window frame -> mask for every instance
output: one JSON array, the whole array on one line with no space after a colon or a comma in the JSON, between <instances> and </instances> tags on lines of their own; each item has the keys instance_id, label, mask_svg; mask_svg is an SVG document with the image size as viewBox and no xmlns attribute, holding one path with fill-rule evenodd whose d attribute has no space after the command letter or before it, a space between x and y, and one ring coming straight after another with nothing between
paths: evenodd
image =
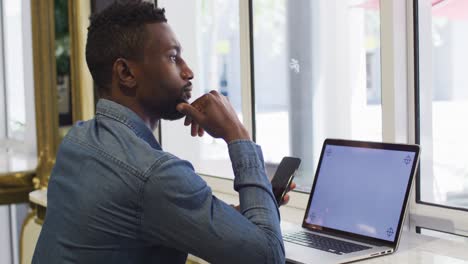
<instances>
[{"instance_id":1,"label":"window frame","mask_svg":"<svg viewBox=\"0 0 468 264\"><path fill-rule=\"evenodd\" d=\"M414 7L412 16L414 28L413 29L413 44L408 57L412 57L414 61L413 73L408 75L412 77L414 84L414 97L412 101L414 109L414 128L415 142L420 144L420 137L419 133L421 125L420 123L421 119L419 115L420 111L421 100L420 96L422 87L426 87L426 89L432 89L432 81L431 77L432 73L431 66L432 61L431 56L431 47L419 46L420 35L428 35L432 34L431 20L432 16L432 6L430 1L422 0L413 0ZM464 236L468 236L468 209L458 208L421 201L420 196L420 181L422 176L419 169L415 182L413 191L411 196L410 211L410 222L411 228L417 231L423 228L435 230ZM425 126L425 129L432 129L429 127ZM433 100L430 98L425 98L428 100Z\"/></svg>"}]
</instances>

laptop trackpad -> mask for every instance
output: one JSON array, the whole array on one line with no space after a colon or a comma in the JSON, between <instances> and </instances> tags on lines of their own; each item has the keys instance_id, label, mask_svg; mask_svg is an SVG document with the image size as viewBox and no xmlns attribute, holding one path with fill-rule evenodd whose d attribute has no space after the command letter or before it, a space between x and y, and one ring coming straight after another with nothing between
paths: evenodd
<instances>
[{"instance_id":1,"label":"laptop trackpad","mask_svg":"<svg viewBox=\"0 0 468 264\"><path fill-rule=\"evenodd\" d=\"M285 242L285 248L287 263L294 263L315 264L319 263L323 264L332 263L336 263L343 258L338 257L339 255L334 254L323 251L305 247L290 243Z\"/></svg>"}]
</instances>

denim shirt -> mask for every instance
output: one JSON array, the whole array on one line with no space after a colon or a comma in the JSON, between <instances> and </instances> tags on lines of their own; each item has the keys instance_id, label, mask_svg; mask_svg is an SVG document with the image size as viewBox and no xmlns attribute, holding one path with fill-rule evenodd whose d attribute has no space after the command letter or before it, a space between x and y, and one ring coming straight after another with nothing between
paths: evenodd
<instances>
[{"instance_id":1,"label":"denim shirt","mask_svg":"<svg viewBox=\"0 0 468 264\"><path fill-rule=\"evenodd\" d=\"M185 263L188 252L213 263L285 263L284 248L279 223L279 213L265 171L261 148L249 140L238 140L227 144L235 176L234 189L239 193L240 212L214 196L204 180L197 174L190 163L162 150L152 132L136 114L129 109L112 101L102 99L98 102L96 115L94 119L76 124L61 142L48 187L48 204L46 216L33 257L33 263L116 263Z\"/></svg>"}]
</instances>

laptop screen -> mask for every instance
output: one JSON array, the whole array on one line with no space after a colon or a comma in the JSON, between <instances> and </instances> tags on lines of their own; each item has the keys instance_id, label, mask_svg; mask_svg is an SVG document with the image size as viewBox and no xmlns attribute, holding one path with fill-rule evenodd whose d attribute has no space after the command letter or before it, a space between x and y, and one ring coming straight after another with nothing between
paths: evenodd
<instances>
[{"instance_id":1,"label":"laptop screen","mask_svg":"<svg viewBox=\"0 0 468 264\"><path fill-rule=\"evenodd\" d=\"M305 223L316 226L334 229L387 241L393 242L399 230L399 224L401 215L406 202L408 188L417 157L418 150L408 150L325 144L317 173L313 193L305 219Z\"/></svg>"}]
</instances>

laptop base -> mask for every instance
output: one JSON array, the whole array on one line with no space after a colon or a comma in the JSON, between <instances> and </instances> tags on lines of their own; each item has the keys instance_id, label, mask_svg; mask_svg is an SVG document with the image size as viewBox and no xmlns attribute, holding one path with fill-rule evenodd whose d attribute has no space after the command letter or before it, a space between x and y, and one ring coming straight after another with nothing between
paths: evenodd
<instances>
[{"instance_id":1,"label":"laptop base","mask_svg":"<svg viewBox=\"0 0 468 264\"><path fill-rule=\"evenodd\" d=\"M323 264L334 263L345 263L380 256L393 253L393 249L389 247L381 247L344 239L342 239L332 236L328 236L337 239L338 239L371 247L371 248L363 251L359 251L347 254L339 255L329 252L300 245L290 242L284 241L287 263L293 263L314 264L319 263ZM315 233L298 226L300 225L282 221L281 226L283 234L299 231Z\"/></svg>"}]
</instances>

